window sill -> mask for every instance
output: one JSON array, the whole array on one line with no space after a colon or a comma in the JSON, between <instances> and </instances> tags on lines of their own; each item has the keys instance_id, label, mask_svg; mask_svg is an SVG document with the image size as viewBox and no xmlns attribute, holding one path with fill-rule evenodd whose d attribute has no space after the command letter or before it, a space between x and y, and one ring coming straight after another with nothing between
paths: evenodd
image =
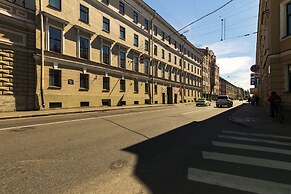
<instances>
[{"instance_id":1,"label":"window sill","mask_svg":"<svg viewBox=\"0 0 291 194\"><path fill-rule=\"evenodd\" d=\"M79 21L88 25L89 25L89 21L85 21L81 19L79 19Z\"/></svg>"},{"instance_id":2,"label":"window sill","mask_svg":"<svg viewBox=\"0 0 291 194\"><path fill-rule=\"evenodd\" d=\"M62 88L59 86L49 86L48 89L55 90L60 90Z\"/></svg>"},{"instance_id":3,"label":"window sill","mask_svg":"<svg viewBox=\"0 0 291 194\"><path fill-rule=\"evenodd\" d=\"M89 88L79 88L79 91L89 91Z\"/></svg>"},{"instance_id":4,"label":"window sill","mask_svg":"<svg viewBox=\"0 0 291 194\"><path fill-rule=\"evenodd\" d=\"M102 29L103 32L110 33L110 30L108 30Z\"/></svg>"},{"instance_id":5,"label":"window sill","mask_svg":"<svg viewBox=\"0 0 291 194\"><path fill-rule=\"evenodd\" d=\"M60 7L60 9L51 5L46 6L54 10L58 11L62 11Z\"/></svg>"},{"instance_id":6,"label":"window sill","mask_svg":"<svg viewBox=\"0 0 291 194\"><path fill-rule=\"evenodd\" d=\"M121 90L120 91L121 93L125 93L125 91Z\"/></svg>"},{"instance_id":7,"label":"window sill","mask_svg":"<svg viewBox=\"0 0 291 194\"><path fill-rule=\"evenodd\" d=\"M102 92L107 93L111 90L103 89Z\"/></svg>"},{"instance_id":8,"label":"window sill","mask_svg":"<svg viewBox=\"0 0 291 194\"><path fill-rule=\"evenodd\" d=\"M126 39L122 37L119 38L124 41L126 40Z\"/></svg>"}]
</instances>

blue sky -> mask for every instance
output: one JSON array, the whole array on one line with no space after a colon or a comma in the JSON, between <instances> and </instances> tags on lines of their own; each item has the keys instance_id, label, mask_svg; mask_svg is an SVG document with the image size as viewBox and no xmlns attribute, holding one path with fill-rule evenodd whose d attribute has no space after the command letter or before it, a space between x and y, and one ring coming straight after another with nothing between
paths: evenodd
<instances>
[{"instance_id":1,"label":"blue sky","mask_svg":"<svg viewBox=\"0 0 291 194\"><path fill-rule=\"evenodd\" d=\"M184 30L181 33L186 30L190 30L185 34L188 40L198 47L208 47L213 50L217 58L217 63L220 68L220 76L226 79L235 85L246 89L250 89L250 66L255 64L256 42L256 34L252 34L257 31L257 19L259 4L259 0L234 0L225 7L212 15L207 17ZM199 18L215 10L229 1L230 0L147 0L143 0L154 9L169 23L178 30ZM224 32L225 36L221 42L221 36L222 26L221 19L225 19L225 28ZM247 34L251 34L248 36L244 36Z\"/></svg>"}]
</instances>

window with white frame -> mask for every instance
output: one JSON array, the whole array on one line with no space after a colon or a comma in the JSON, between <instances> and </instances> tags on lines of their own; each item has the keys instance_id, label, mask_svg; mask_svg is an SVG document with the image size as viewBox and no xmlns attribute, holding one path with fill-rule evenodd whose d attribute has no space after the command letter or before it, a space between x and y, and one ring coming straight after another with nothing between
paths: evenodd
<instances>
[{"instance_id":1,"label":"window with white frame","mask_svg":"<svg viewBox=\"0 0 291 194\"><path fill-rule=\"evenodd\" d=\"M49 6L50 6L59 10L61 10L61 0L49 0Z\"/></svg>"},{"instance_id":2,"label":"window with white frame","mask_svg":"<svg viewBox=\"0 0 291 194\"><path fill-rule=\"evenodd\" d=\"M80 37L80 49L79 47L80 51L80 58L89 59L89 39L82 37Z\"/></svg>"},{"instance_id":3,"label":"window with white frame","mask_svg":"<svg viewBox=\"0 0 291 194\"><path fill-rule=\"evenodd\" d=\"M62 30L51 26L49 26L49 34L48 32L49 38L49 50L52 51L59 53L61 53L62 41Z\"/></svg>"},{"instance_id":4,"label":"window with white frame","mask_svg":"<svg viewBox=\"0 0 291 194\"><path fill-rule=\"evenodd\" d=\"M106 45L103 45L102 48L102 55L103 63L109 65L110 65L110 47Z\"/></svg>"},{"instance_id":5,"label":"window with white frame","mask_svg":"<svg viewBox=\"0 0 291 194\"><path fill-rule=\"evenodd\" d=\"M122 68L126 68L126 53L124 51L120 51L119 57L120 67Z\"/></svg>"},{"instance_id":6,"label":"window with white frame","mask_svg":"<svg viewBox=\"0 0 291 194\"><path fill-rule=\"evenodd\" d=\"M133 59L133 71L138 72L139 70L139 58L136 56L134 56Z\"/></svg>"}]
</instances>

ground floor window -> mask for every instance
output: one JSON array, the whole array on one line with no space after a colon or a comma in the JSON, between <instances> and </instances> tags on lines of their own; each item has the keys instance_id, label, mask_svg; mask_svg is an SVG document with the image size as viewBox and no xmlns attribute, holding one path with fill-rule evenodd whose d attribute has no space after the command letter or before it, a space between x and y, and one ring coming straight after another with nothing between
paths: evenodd
<instances>
[{"instance_id":1,"label":"ground floor window","mask_svg":"<svg viewBox=\"0 0 291 194\"><path fill-rule=\"evenodd\" d=\"M109 91L110 89L110 78L108 77L103 77L103 90L105 91Z\"/></svg>"},{"instance_id":2,"label":"ground floor window","mask_svg":"<svg viewBox=\"0 0 291 194\"><path fill-rule=\"evenodd\" d=\"M80 88L83 89L89 89L89 74L85 74L81 73L80 76Z\"/></svg>"},{"instance_id":3,"label":"ground floor window","mask_svg":"<svg viewBox=\"0 0 291 194\"><path fill-rule=\"evenodd\" d=\"M158 86L159 85L155 84L154 89L154 94L157 95L158 91Z\"/></svg>"},{"instance_id":4,"label":"ground floor window","mask_svg":"<svg viewBox=\"0 0 291 194\"><path fill-rule=\"evenodd\" d=\"M145 92L146 94L149 93L149 83L146 82L145 85Z\"/></svg>"},{"instance_id":5,"label":"ground floor window","mask_svg":"<svg viewBox=\"0 0 291 194\"><path fill-rule=\"evenodd\" d=\"M49 71L49 86L61 87L61 70L51 69Z\"/></svg>"},{"instance_id":6,"label":"ground floor window","mask_svg":"<svg viewBox=\"0 0 291 194\"><path fill-rule=\"evenodd\" d=\"M134 80L134 93L138 93L138 80Z\"/></svg>"}]
</instances>

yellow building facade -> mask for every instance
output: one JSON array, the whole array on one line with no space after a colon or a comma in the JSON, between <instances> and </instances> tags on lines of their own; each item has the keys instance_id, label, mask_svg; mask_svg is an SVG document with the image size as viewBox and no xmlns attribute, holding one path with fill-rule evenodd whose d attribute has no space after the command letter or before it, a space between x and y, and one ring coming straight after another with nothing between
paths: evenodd
<instances>
[{"instance_id":1,"label":"yellow building facade","mask_svg":"<svg viewBox=\"0 0 291 194\"><path fill-rule=\"evenodd\" d=\"M105 0L76 0L72 1L58 0L45 0L36 2L36 43L37 53L35 57L37 72L37 96L39 107L44 109L49 108L68 108L88 106L114 106L140 104L168 104L190 102L194 102L194 99L201 96L203 54L183 36L179 33L151 8L142 1L136 0L129 1Z\"/></svg>"},{"instance_id":2,"label":"yellow building facade","mask_svg":"<svg viewBox=\"0 0 291 194\"><path fill-rule=\"evenodd\" d=\"M259 71L260 82L257 87L257 91L264 105L267 105L267 99L271 94L272 90L281 96L283 103L284 101L289 110L291 106L291 0L283 0L273 1L261 0L260 2L258 28L256 64L260 66Z\"/></svg>"}]
</instances>

